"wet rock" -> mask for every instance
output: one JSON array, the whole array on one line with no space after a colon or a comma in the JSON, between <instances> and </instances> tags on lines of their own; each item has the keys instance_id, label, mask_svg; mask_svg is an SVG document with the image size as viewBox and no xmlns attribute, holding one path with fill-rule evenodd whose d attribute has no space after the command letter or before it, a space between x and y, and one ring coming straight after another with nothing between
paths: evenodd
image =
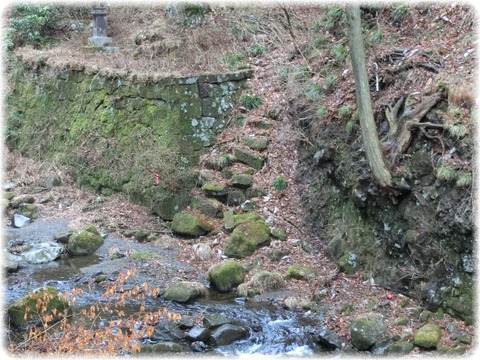
<instances>
[{"instance_id":1,"label":"wet rock","mask_svg":"<svg viewBox=\"0 0 480 360\"><path fill-rule=\"evenodd\" d=\"M329 350L341 349L343 346L343 342L337 335L330 331L326 329L322 329L317 333L319 343L325 347Z\"/></svg>"},{"instance_id":2,"label":"wet rock","mask_svg":"<svg viewBox=\"0 0 480 360\"><path fill-rule=\"evenodd\" d=\"M215 228L215 224L211 221L205 217L201 215L182 213L178 213L174 215L173 220L171 227L172 231L176 233L181 235L194 236L199 236L204 235L211 231Z\"/></svg>"},{"instance_id":3,"label":"wet rock","mask_svg":"<svg viewBox=\"0 0 480 360\"><path fill-rule=\"evenodd\" d=\"M192 351L195 352L202 352L206 350L207 346L204 342L200 341L194 341L196 342L192 342L191 347Z\"/></svg>"},{"instance_id":4,"label":"wet rock","mask_svg":"<svg viewBox=\"0 0 480 360\"><path fill-rule=\"evenodd\" d=\"M230 324L225 324L214 330L210 336L210 340L213 344L218 346L230 344L247 336L248 333L247 330L242 327Z\"/></svg>"},{"instance_id":5,"label":"wet rock","mask_svg":"<svg viewBox=\"0 0 480 360\"><path fill-rule=\"evenodd\" d=\"M429 349L437 348L441 335L441 331L438 325L432 323L428 323L417 330L414 336L414 344L419 347Z\"/></svg>"},{"instance_id":6,"label":"wet rock","mask_svg":"<svg viewBox=\"0 0 480 360\"><path fill-rule=\"evenodd\" d=\"M252 255L259 247L267 245L270 243L270 230L263 220L258 220L254 222L250 222L238 225L227 240L224 248L224 252L226 256L238 258L243 258Z\"/></svg>"},{"instance_id":7,"label":"wet rock","mask_svg":"<svg viewBox=\"0 0 480 360\"><path fill-rule=\"evenodd\" d=\"M10 272L14 272L18 270L20 266L19 263L23 262L23 258L19 256L9 253L11 252L6 252L4 258L3 266L6 271L12 273Z\"/></svg>"},{"instance_id":8,"label":"wet rock","mask_svg":"<svg viewBox=\"0 0 480 360\"><path fill-rule=\"evenodd\" d=\"M31 219L28 217L27 217L17 213L12 216L12 227L17 228L21 228L29 224L30 224Z\"/></svg>"},{"instance_id":9,"label":"wet rock","mask_svg":"<svg viewBox=\"0 0 480 360\"><path fill-rule=\"evenodd\" d=\"M163 341L156 344L142 346L140 352L141 354L148 353L154 353L158 354L167 353L189 353L192 351L185 346L172 342L167 341Z\"/></svg>"},{"instance_id":10,"label":"wet rock","mask_svg":"<svg viewBox=\"0 0 480 360\"><path fill-rule=\"evenodd\" d=\"M192 327L194 328L190 329L186 335L186 339L190 341L200 341L202 342L207 341L210 335L210 331L207 329L203 327Z\"/></svg>"},{"instance_id":11,"label":"wet rock","mask_svg":"<svg viewBox=\"0 0 480 360\"><path fill-rule=\"evenodd\" d=\"M31 264L40 264L47 263L53 261L59 257L64 251L64 247L53 241L46 242L33 244L31 248L21 254L22 258L26 261Z\"/></svg>"},{"instance_id":12,"label":"wet rock","mask_svg":"<svg viewBox=\"0 0 480 360\"><path fill-rule=\"evenodd\" d=\"M233 321L232 320L222 315L212 315L208 316L204 316L203 323L206 328L211 329L225 324L229 324Z\"/></svg>"},{"instance_id":13,"label":"wet rock","mask_svg":"<svg viewBox=\"0 0 480 360\"><path fill-rule=\"evenodd\" d=\"M64 310L68 310L69 306L67 299L63 297L63 295L53 287L47 287L45 288L37 289L17 301L8 307L7 313L10 326L22 329L24 329L30 324L40 324L41 318L36 308L38 299L49 299L45 305L45 310L41 315L53 314L54 313L58 314L58 319L62 318L60 315ZM54 319L50 324L54 323Z\"/></svg>"},{"instance_id":14,"label":"wet rock","mask_svg":"<svg viewBox=\"0 0 480 360\"><path fill-rule=\"evenodd\" d=\"M71 254L75 256L79 256L88 255L93 253L105 242L101 235L98 231L93 225L89 225L84 228L79 230L75 232L69 237L67 245L67 249Z\"/></svg>"},{"instance_id":15,"label":"wet rock","mask_svg":"<svg viewBox=\"0 0 480 360\"><path fill-rule=\"evenodd\" d=\"M353 320L350 326L350 333L353 346L360 351L369 350L372 346L378 342L387 331L382 315L378 313L371 313L358 316Z\"/></svg>"},{"instance_id":16,"label":"wet rock","mask_svg":"<svg viewBox=\"0 0 480 360\"><path fill-rule=\"evenodd\" d=\"M231 290L240 284L244 281L245 271L244 267L241 263L228 259L230 260L225 260L211 267L208 272L208 278L217 289L222 292L227 292Z\"/></svg>"},{"instance_id":17,"label":"wet rock","mask_svg":"<svg viewBox=\"0 0 480 360\"><path fill-rule=\"evenodd\" d=\"M167 300L174 301L180 303L187 303L192 301L199 297L205 296L206 292L206 288L203 284L196 282L180 282L169 287L166 291L163 296Z\"/></svg>"}]
</instances>

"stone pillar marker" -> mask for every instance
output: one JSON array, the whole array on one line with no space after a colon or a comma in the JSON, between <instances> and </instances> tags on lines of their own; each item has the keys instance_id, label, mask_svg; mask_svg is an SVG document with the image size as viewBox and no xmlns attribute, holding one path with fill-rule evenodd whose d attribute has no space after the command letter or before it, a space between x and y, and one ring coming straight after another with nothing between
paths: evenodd
<instances>
[{"instance_id":1,"label":"stone pillar marker","mask_svg":"<svg viewBox=\"0 0 480 360\"><path fill-rule=\"evenodd\" d=\"M90 45L97 46L103 46L112 42L112 38L108 37L108 30L107 21L108 9L104 4L100 3L93 6L91 13L93 16L93 27L92 36L88 40Z\"/></svg>"}]
</instances>

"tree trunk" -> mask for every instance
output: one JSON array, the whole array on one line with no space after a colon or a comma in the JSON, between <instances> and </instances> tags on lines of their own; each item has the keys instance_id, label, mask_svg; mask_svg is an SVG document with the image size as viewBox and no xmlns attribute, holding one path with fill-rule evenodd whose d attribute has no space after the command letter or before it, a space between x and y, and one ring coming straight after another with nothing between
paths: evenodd
<instances>
[{"instance_id":1,"label":"tree trunk","mask_svg":"<svg viewBox=\"0 0 480 360\"><path fill-rule=\"evenodd\" d=\"M383 155L381 144L378 135L374 118L371 100L365 60L365 55L361 28L360 19L360 9L359 5L349 4L346 9L346 13L348 25L348 36L355 82L356 100L360 121L362 136L368 163L376 180L381 187L391 187L392 183L392 178Z\"/></svg>"}]
</instances>

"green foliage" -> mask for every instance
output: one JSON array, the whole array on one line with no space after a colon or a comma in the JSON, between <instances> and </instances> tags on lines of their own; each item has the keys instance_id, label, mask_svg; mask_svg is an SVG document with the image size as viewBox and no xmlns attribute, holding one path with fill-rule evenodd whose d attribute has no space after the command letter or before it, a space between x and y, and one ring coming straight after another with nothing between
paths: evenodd
<instances>
[{"instance_id":1,"label":"green foliage","mask_svg":"<svg viewBox=\"0 0 480 360\"><path fill-rule=\"evenodd\" d=\"M333 92L333 91L335 88L338 80L336 75L331 74L327 76L325 80L325 91L328 92Z\"/></svg>"},{"instance_id":2,"label":"green foliage","mask_svg":"<svg viewBox=\"0 0 480 360\"><path fill-rule=\"evenodd\" d=\"M308 99L313 102L317 102L320 98L323 92L323 90L321 86L311 81L308 81L305 85L305 94L307 98Z\"/></svg>"},{"instance_id":3,"label":"green foliage","mask_svg":"<svg viewBox=\"0 0 480 360\"><path fill-rule=\"evenodd\" d=\"M332 6L333 7L329 7L325 16L323 19L323 25L325 29L326 30L330 30L341 23L345 20L345 13L343 9L338 7Z\"/></svg>"},{"instance_id":4,"label":"green foliage","mask_svg":"<svg viewBox=\"0 0 480 360\"><path fill-rule=\"evenodd\" d=\"M346 61L347 55L347 49L344 44L338 44L337 46L333 48L333 54L332 54L335 60L340 63L344 63Z\"/></svg>"},{"instance_id":5,"label":"green foliage","mask_svg":"<svg viewBox=\"0 0 480 360\"><path fill-rule=\"evenodd\" d=\"M218 161L218 165L223 168L224 167L229 165L235 162L236 160L235 156L234 156L230 154L224 154L226 155L222 155Z\"/></svg>"},{"instance_id":6,"label":"green foliage","mask_svg":"<svg viewBox=\"0 0 480 360\"><path fill-rule=\"evenodd\" d=\"M455 138L460 138L466 135L467 134L467 130L465 126L461 124L447 124L445 127L445 128L450 135Z\"/></svg>"},{"instance_id":7,"label":"green foliage","mask_svg":"<svg viewBox=\"0 0 480 360\"><path fill-rule=\"evenodd\" d=\"M384 38L384 34L381 29L375 29L370 35L366 43L370 45L374 45L378 44L382 42Z\"/></svg>"},{"instance_id":8,"label":"green foliage","mask_svg":"<svg viewBox=\"0 0 480 360\"><path fill-rule=\"evenodd\" d=\"M272 181L272 185L276 190L280 191L284 190L287 186L287 182L286 181L283 177L279 176Z\"/></svg>"},{"instance_id":9,"label":"green foliage","mask_svg":"<svg viewBox=\"0 0 480 360\"><path fill-rule=\"evenodd\" d=\"M320 118L322 118L328 114L328 110L327 106L323 105L321 105L317 108L316 113L316 115Z\"/></svg>"},{"instance_id":10,"label":"green foliage","mask_svg":"<svg viewBox=\"0 0 480 360\"><path fill-rule=\"evenodd\" d=\"M350 120L345 123L345 131L346 131L348 135L352 135L354 132L356 128L356 123L354 121Z\"/></svg>"},{"instance_id":11,"label":"green foliage","mask_svg":"<svg viewBox=\"0 0 480 360\"><path fill-rule=\"evenodd\" d=\"M223 63L225 63L230 70L237 70L243 67L245 67L246 54L242 52L238 53L226 53L221 56L220 59Z\"/></svg>"},{"instance_id":12,"label":"green foliage","mask_svg":"<svg viewBox=\"0 0 480 360\"><path fill-rule=\"evenodd\" d=\"M35 4L16 5L12 12L12 16L10 20L10 26L6 32L6 46L8 50L12 50L15 46L30 45L35 47L39 47L44 44L47 40L49 33L60 28L60 24L61 14L59 6L54 6Z\"/></svg>"},{"instance_id":13,"label":"green foliage","mask_svg":"<svg viewBox=\"0 0 480 360\"><path fill-rule=\"evenodd\" d=\"M250 94L246 94L241 98L241 102L244 107L250 110L260 107L263 103L263 101L261 97L254 95Z\"/></svg>"},{"instance_id":14,"label":"green foliage","mask_svg":"<svg viewBox=\"0 0 480 360\"><path fill-rule=\"evenodd\" d=\"M445 166L438 167L436 175L439 180L450 181L457 179L458 174L456 170Z\"/></svg>"},{"instance_id":15,"label":"green foliage","mask_svg":"<svg viewBox=\"0 0 480 360\"><path fill-rule=\"evenodd\" d=\"M404 5L398 5L392 10L391 14L391 18L393 22L399 23L403 21L407 15L409 10L408 11L408 6Z\"/></svg>"},{"instance_id":16,"label":"green foliage","mask_svg":"<svg viewBox=\"0 0 480 360\"><path fill-rule=\"evenodd\" d=\"M317 35L313 38L312 43L313 47L317 48L318 49L322 49L326 48L329 43L329 42L324 35Z\"/></svg>"},{"instance_id":17,"label":"green foliage","mask_svg":"<svg viewBox=\"0 0 480 360\"><path fill-rule=\"evenodd\" d=\"M345 106L340 107L337 112L338 115L341 119L346 120L350 119L352 116L353 112L352 108L348 105L343 105Z\"/></svg>"},{"instance_id":18,"label":"green foliage","mask_svg":"<svg viewBox=\"0 0 480 360\"><path fill-rule=\"evenodd\" d=\"M20 136L21 127L24 123L24 118L22 114L18 112L14 112L8 121L5 131L5 141L8 146L14 148Z\"/></svg>"},{"instance_id":19,"label":"green foliage","mask_svg":"<svg viewBox=\"0 0 480 360\"><path fill-rule=\"evenodd\" d=\"M259 44L256 45L247 50L248 55L252 57L257 57L262 55L265 53L266 49L265 47Z\"/></svg>"},{"instance_id":20,"label":"green foliage","mask_svg":"<svg viewBox=\"0 0 480 360\"><path fill-rule=\"evenodd\" d=\"M466 188L470 186L472 184L473 178L471 173L462 172L458 174L458 177L456 181L456 186L460 188Z\"/></svg>"}]
</instances>

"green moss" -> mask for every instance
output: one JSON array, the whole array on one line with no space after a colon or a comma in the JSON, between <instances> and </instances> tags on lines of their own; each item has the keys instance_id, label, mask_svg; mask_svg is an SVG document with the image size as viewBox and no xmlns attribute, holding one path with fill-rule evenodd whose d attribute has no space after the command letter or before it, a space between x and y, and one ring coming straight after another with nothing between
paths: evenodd
<instances>
[{"instance_id":1,"label":"green moss","mask_svg":"<svg viewBox=\"0 0 480 360\"><path fill-rule=\"evenodd\" d=\"M427 349L436 348L440 339L441 335L440 327L435 324L430 323L425 325L418 329L414 336L414 341L415 345Z\"/></svg>"},{"instance_id":2,"label":"green moss","mask_svg":"<svg viewBox=\"0 0 480 360\"><path fill-rule=\"evenodd\" d=\"M208 277L219 291L224 292L229 291L240 284L244 281L245 271L243 265L233 260L227 260L215 265L209 269Z\"/></svg>"},{"instance_id":3,"label":"green moss","mask_svg":"<svg viewBox=\"0 0 480 360\"><path fill-rule=\"evenodd\" d=\"M234 230L230 237L228 238L224 248L224 255L239 258L243 258L252 255L255 251L255 250L261 246L268 245L270 242L270 230L263 220L258 220L254 222L248 222L238 225Z\"/></svg>"},{"instance_id":4,"label":"green moss","mask_svg":"<svg viewBox=\"0 0 480 360\"><path fill-rule=\"evenodd\" d=\"M62 312L69 308L68 301L63 297L61 293L52 287L48 287L34 291L8 307L7 311L10 324L15 327L22 328L26 326L29 322L38 323L40 322L40 317L36 309L37 304L44 304L46 308L45 314L51 314L55 308L57 312Z\"/></svg>"},{"instance_id":5,"label":"green moss","mask_svg":"<svg viewBox=\"0 0 480 360\"><path fill-rule=\"evenodd\" d=\"M294 264L290 266L289 267L287 271L287 276L298 280L306 280L313 279L316 275L315 270L311 268L302 266L300 265Z\"/></svg>"}]
</instances>

